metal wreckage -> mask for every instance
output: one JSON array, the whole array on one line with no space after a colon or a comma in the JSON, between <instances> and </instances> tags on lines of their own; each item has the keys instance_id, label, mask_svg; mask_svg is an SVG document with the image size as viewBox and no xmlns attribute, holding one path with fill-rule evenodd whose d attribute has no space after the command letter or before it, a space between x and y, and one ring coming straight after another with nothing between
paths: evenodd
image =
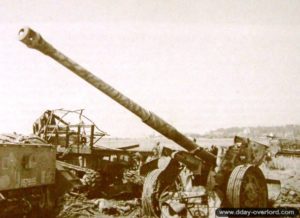
<instances>
[{"instance_id":1,"label":"metal wreckage","mask_svg":"<svg viewBox=\"0 0 300 218\"><path fill-rule=\"evenodd\" d=\"M299 157L300 157L300 139L294 139L296 138L291 139L278 137L272 134L271 135L266 136L270 138L270 142L272 149L272 153L276 156Z\"/></svg>"},{"instance_id":2,"label":"metal wreckage","mask_svg":"<svg viewBox=\"0 0 300 218\"><path fill-rule=\"evenodd\" d=\"M80 117L78 124L72 125L65 121L64 116L58 116L55 111L47 111L33 124L34 137L42 140L38 144L31 141L25 144L10 146L2 142L0 146L2 166L0 177L0 190L2 202L0 206L5 212L14 207L12 199L16 200L15 205L22 204L27 213L37 204L45 214L55 206L51 189L56 189L56 192L66 192L60 188L71 190L75 188L80 189L82 183L94 188L90 192L91 197L100 196L110 198L121 196L132 197L132 193L141 200L141 217L215 217L215 210L220 207L243 208L265 208L269 206L271 196L267 190L271 187L276 187L279 194L280 182L276 180L266 179L262 171L259 167L264 160L268 151L268 146L240 137L235 137L233 146L225 147L220 147L209 150L203 148L155 114L145 109L64 55L43 39L40 34L27 27L19 30L19 40L31 48L35 49L52 58L130 111L140 118L147 125L169 139L181 146L185 150L173 150L164 146L161 152L161 156L140 166L138 176L139 182L125 183L121 182L123 174L134 165L133 157L135 152L130 149L137 145L130 146L119 149L101 148L94 146L96 141L106 134L93 123L82 122L82 111L72 111ZM145 159L150 153L140 151L141 159ZM36 178L36 181L30 181L25 178ZM5 162L5 155L12 157ZM80 175L81 180L76 179L75 174ZM18 174L18 182L13 182ZM12 158L17 163L12 164ZM37 196L35 202L32 196Z\"/></svg>"},{"instance_id":3,"label":"metal wreckage","mask_svg":"<svg viewBox=\"0 0 300 218\"><path fill-rule=\"evenodd\" d=\"M33 133L49 143L56 146L57 154L57 165L62 169L68 169L73 171L80 178L82 183L89 186L87 195L90 197L96 197L117 198L129 196L136 197L140 195L142 182L141 178L133 175L129 178L131 172L127 170L136 168L136 150L131 150L140 146L137 144L124 146L114 149L97 145L97 142L104 136L108 134L98 128L96 124L83 114L83 110L67 111L69 110L57 109L59 110L46 111L37 119L33 125ZM148 151L139 151L138 154L144 157L148 156L152 152ZM73 115L73 123L67 122L66 119L69 115ZM126 177L126 183L121 182L124 178L124 172ZM67 180L64 188L68 184L70 180ZM77 114L78 122L74 121ZM68 186L72 187L72 183Z\"/></svg>"}]
</instances>

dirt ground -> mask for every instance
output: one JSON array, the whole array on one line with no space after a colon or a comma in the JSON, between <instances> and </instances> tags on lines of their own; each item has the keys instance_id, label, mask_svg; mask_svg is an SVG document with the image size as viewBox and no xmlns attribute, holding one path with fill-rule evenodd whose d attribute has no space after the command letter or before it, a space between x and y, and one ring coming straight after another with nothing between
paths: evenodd
<instances>
[{"instance_id":1,"label":"dirt ground","mask_svg":"<svg viewBox=\"0 0 300 218\"><path fill-rule=\"evenodd\" d=\"M274 159L274 167L268 168L264 166L261 167L264 173L266 178L275 179L280 180L281 184L281 191L279 196L274 205L275 207L282 206L287 206L292 205L300 209L300 159L298 158L278 157L280 158Z\"/></svg>"}]
</instances>

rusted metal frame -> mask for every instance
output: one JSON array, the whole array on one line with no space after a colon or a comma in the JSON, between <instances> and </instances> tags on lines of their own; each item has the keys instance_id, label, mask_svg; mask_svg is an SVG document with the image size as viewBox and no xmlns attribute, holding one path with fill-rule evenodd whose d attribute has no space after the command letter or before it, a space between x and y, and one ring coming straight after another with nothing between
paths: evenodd
<instances>
[{"instance_id":1,"label":"rusted metal frame","mask_svg":"<svg viewBox=\"0 0 300 218\"><path fill-rule=\"evenodd\" d=\"M133 145L126 146L120 147L118 147L118 149L125 150L133 149L134 148L138 148L139 146L139 144L135 144Z\"/></svg>"},{"instance_id":2,"label":"rusted metal frame","mask_svg":"<svg viewBox=\"0 0 300 218\"><path fill-rule=\"evenodd\" d=\"M56 137L55 135L56 144L58 145L59 141L59 136L58 129L56 129L55 133Z\"/></svg>"},{"instance_id":3,"label":"rusted metal frame","mask_svg":"<svg viewBox=\"0 0 300 218\"><path fill-rule=\"evenodd\" d=\"M56 115L57 114L52 113L55 118L60 122L66 125L68 125L68 123L63 120L63 119Z\"/></svg>"},{"instance_id":4,"label":"rusted metal frame","mask_svg":"<svg viewBox=\"0 0 300 218\"><path fill-rule=\"evenodd\" d=\"M71 113L81 114L80 116L84 117L86 119L92 123L98 131L102 132L103 135L108 135L108 134L99 128L93 121L83 114L82 114L77 111L80 111L84 109L76 110L69 110L57 109L61 111L66 111L67 113L68 115L68 113L73 112ZM64 115L62 116L64 117L66 114Z\"/></svg>"},{"instance_id":5,"label":"rusted metal frame","mask_svg":"<svg viewBox=\"0 0 300 218\"><path fill-rule=\"evenodd\" d=\"M104 136L100 137L96 140L93 142L93 146L94 145Z\"/></svg>"},{"instance_id":6,"label":"rusted metal frame","mask_svg":"<svg viewBox=\"0 0 300 218\"><path fill-rule=\"evenodd\" d=\"M79 125L78 125L77 129L78 127L77 136L77 152L80 153L80 148L79 148L81 144L81 139L80 135L81 129Z\"/></svg>"},{"instance_id":7,"label":"rusted metal frame","mask_svg":"<svg viewBox=\"0 0 300 218\"><path fill-rule=\"evenodd\" d=\"M82 127L86 127L87 128L93 126L89 124L70 124L67 126L72 127L78 127L78 126Z\"/></svg>"},{"instance_id":8,"label":"rusted metal frame","mask_svg":"<svg viewBox=\"0 0 300 218\"><path fill-rule=\"evenodd\" d=\"M67 126L66 129L66 147L69 147L69 126Z\"/></svg>"},{"instance_id":9,"label":"rusted metal frame","mask_svg":"<svg viewBox=\"0 0 300 218\"><path fill-rule=\"evenodd\" d=\"M91 150L93 149L94 141L94 130L95 126L93 125L91 125L90 140L90 141L89 145Z\"/></svg>"},{"instance_id":10,"label":"rusted metal frame","mask_svg":"<svg viewBox=\"0 0 300 218\"><path fill-rule=\"evenodd\" d=\"M48 134L47 129L47 125L45 125L44 128L44 138L47 139L47 134L48 136L47 132Z\"/></svg>"}]
</instances>

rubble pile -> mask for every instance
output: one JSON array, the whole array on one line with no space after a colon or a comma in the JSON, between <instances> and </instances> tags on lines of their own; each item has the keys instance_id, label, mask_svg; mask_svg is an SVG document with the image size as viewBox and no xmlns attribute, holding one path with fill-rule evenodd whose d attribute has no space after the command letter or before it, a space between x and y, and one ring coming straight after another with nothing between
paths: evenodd
<instances>
[{"instance_id":1,"label":"rubble pile","mask_svg":"<svg viewBox=\"0 0 300 218\"><path fill-rule=\"evenodd\" d=\"M59 218L66 217L77 217L81 216L88 217L94 215L96 211L95 211L94 207L95 208L94 204L88 201L85 195L81 194L82 195L78 194L68 193L62 197L58 200L57 211L56 210L57 216L55 217L61 217Z\"/></svg>"},{"instance_id":2,"label":"rubble pile","mask_svg":"<svg viewBox=\"0 0 300 218\"><path fill-rule=\"evenodd\" d=\"M281 190L281 193L278 199L275 201L274 206L275 207L293 207L300 208L300 193L299 189L298 191L293 188L285 186L283 186Z\"/></svg>"},{"instance_id":3,"label":"rubble pile","mask_svg":"<svg viewBox=\"0 0 300 218\"><path fill-rule=\"evenodd\" d=\"M105 183L105 178L100 174L92 170L88 170L79 180L82 184L78 189L76 185L58 199L57 212L56 210L57 217L111 217L140 217L141 209L141 203L139 198L141 194L143 181L144 181L143 177L139 175L138 170L125 170L121 180L114 180L114 182L109 184ZM79 166L75 166L65 163L61 165L68 166L68 170L75 168L79 171Z\"/></svg>"},{"instance_id":4,"label":"rubble pile","mask_svg":"<svg viewBox=\"0 0 300 218\"><path fill-rule=\"evenodd\" d=\"M141 217L140 212L141 204L139 199L127 200L128 201L120 200L108 200L103 198L95 199L88 199L85 195L81 194L72 193L68 193L63 196L59 201L59 203L56 217L62 218L65 217L104 217L104 215L116 217L116 216Z\"/></svg>"}]
</instances>

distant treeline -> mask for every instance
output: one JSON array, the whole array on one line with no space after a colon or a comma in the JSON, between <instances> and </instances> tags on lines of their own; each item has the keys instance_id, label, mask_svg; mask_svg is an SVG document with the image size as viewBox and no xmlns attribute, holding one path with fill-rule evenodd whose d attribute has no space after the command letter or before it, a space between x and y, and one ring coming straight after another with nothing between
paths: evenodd
<instances>
[{"instance_id":1,"label":"distant treeline","mask_svg":"<svg viewBox=\"0 0 300 218\"><path fill-rule=\"evenodd\" d=\"M216 138L224 138L233 137L236 135L248 137L262 137L270 135L273 135L277 137L292 138L300 138L300 125L286 125L284 126L270 126L272 127L267 126L247 127L240 127L222 128L215 130L209 132L204 134L188 134L192 137L197 137Z\"/></svg>"}]
</instances>

